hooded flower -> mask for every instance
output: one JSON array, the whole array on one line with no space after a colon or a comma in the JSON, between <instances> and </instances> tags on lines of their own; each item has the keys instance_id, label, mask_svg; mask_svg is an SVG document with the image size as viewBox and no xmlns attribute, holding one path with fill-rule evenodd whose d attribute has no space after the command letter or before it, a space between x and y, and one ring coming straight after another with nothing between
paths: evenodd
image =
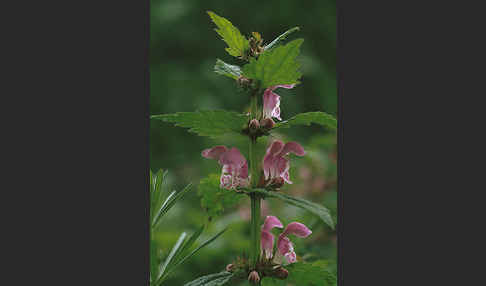
<instances>
[{"instance_id":1,"label":"hooded flower","mask_svg":"<svg viewBox=\"0 0 486 286\"><path fill-rule=\"evenodd\" d=\"M279 254L284 256L287 259L288 263L292 263L296 262L296 254L294 250L293 245L288 236L289 234L293 234L300 237L305 237L309 236L312 232L311 230L307 228L304 224L297 222L293 222L288 224L284 230L279 236L277 243L277 246Z\"/></svg>"},{"instance_id":2,"label":"hooded flower","mask_svg":"<svg viewBox=\"0 0 486 286\"><path fill-rule=\"evenodd\" d=\"M265 180L269 183L279 183L284 181L292 185L289 176L290 163L287 155L290 153L293 153L299 156L305 155L305 152L303 148L299 143L295 142L289 142L285 144L282 141L276 140L267 148L266 154L264 158L263 165Z\"/></svg>"},{"instance_id":3,"label":"hooded flower","mask_svg":"<svg viewBox=\"0 0 486 286\"><path fill-rule=\"evenodd\" d=\"M248 165L246 160L237 148L233 147L234 148L229 149L225 146L216 146L209 149L202 150L202 156L209 159L213 159L218 160L218 162L222 167L222 173L220 179L220 187L227 189L235 189L239 186L244 187L248 186L249 182L248 169Z\"/></svg>"},{"instance_id":4,"label":"hooded flower","mask_svg":"<svg viewBox=\"0 0 486 286\"><path fill-rule=\"evenodd\" d=\"M295 84L291 84L289 85L278 85L267 88L264 92L263 99L263 118L271 118L273 117L282 120L280 117L280 96L272 91L280 87L288 89L294 88Z\"/></svg>"},{"instance_id":5,"label":"hooded flower","mask_svg":"<svg viewBox=\"0 0 486 286\"><path fill-rule=\"evenodd\" d=\"M296 254L294 250L293 245L288 236L290 234L296 235L300 237L307 237L313 232L303 224L298 222L293 222L288 224L282 233L279 235L277 243L277 250L279 255L285 257L288 263L292 263L296 262ZM274 236L270 232L273 227L283 228L282 224L277 217L273 216L267 216L263 225L262 224L261 239L261 245L262 257L264 253L266 259L271 259L273 256Z\"/></svg>"},{"instance_id":6,"label":"hooded flower","mask_svg":"<svg viewBox=\"0 0 486 286\"><path fill-rule=\"evenodd\" d=\"M273 255L274 238L273 234L270 233L271 229L275 227L282 228L283 228L283 224L279 221L277 217L273 216L267 216L263 225L262 224L261 233L261 248L262 256L265 255L266 259L271 259Z\"/></svg>"}]
</instances>

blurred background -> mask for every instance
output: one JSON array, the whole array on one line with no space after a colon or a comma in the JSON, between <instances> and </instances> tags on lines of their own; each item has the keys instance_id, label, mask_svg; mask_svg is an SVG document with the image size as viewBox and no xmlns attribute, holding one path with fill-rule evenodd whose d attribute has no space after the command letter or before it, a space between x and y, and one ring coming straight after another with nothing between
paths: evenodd
<instances>
[{"instance_id":1,"label":"blurred background","mask_svg":"<svg viewBox=\"0 0 486 286\"><path fill-rule=\"evenodd\" d=\"M252 31L261 32L265 45L288 29L299 25L301 30L290 35L288 39L305 38L299 58L302 65L302 83L291 90L281 89L275 90L281 97L281 117L285 120L301 112L324 111L336 116L337 108L336 63L336 14L335 0L305 1L262 1L250 0L242 1L150 0L150 115L183 111L222 109L242 112L248 109L249 97L237 89L234 80L214 73L213 68L217 57L230 64L243 65L241 61L227 54L225 50L226 45L214 30L215 26L205 11L210 10L232 22L247 38ZM190 133L186 129L152 119L150 129L150 168L154 172L161 168L168 170L171 189L180 190L191 181L194 185L193 191L174 207L169 213L155 237L164 251L168 253L183 230L190 234L203 224L207 224L208 228L200 241L229 225L229 230L175 272L165 285L181 285L203 275L221 271L238 256L244 255L249 246L249 199L242 198L236 207L226 210L219 216L210 218L202 207L197 192L198 182L210 174L218 174L222 171L216 161L202 158L200 154L203 149L216 145L237 146L247 158L247 142L213 140ZM303 157L292 157L290 176L294 184L284 186L283 191L291 195L298 196L323 204L331 210L333 218L336 219L336 133L317 125L282 130L274 137L289 141L299 141L308 153ZM313 234L305 239L294 238L295 248L301 261L327 260L331 266L335 265L337 254L335 233L315 217L301 210L273 200L266 200L262 208L263 215L271 214L278 216L284 225L293 221L299 221L312 228ZM266 144L267 138L261 141L262 146Z\"/></svg>"}]
</instances>

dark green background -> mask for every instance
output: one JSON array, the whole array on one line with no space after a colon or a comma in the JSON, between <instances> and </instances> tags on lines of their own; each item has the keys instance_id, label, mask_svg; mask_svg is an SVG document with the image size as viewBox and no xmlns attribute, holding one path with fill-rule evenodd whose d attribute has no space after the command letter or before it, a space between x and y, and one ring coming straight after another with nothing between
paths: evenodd
<instances>
[{"instance_id":1,"label":"dark green background","mask_svg":"<svg viewBox=\"0 0 486 286\"><path fill-rule=\"evenodd\" d=\"M200 109L224 109L242 112L248 107L248 95L236 89L235 81L212 72L217 57L228 63L242 65L241 61L225 53L225 44L214 30L215 26L205 11L210 10L228 19L247 37L253 30L261 33L266 44L289 28L299 26L302 30L290 35L289 39L305 38L299 59L302 64L302 83L292 90L280 89L276 91L281 97L281 115L284 120L298 113L313 111L323 111L336 115L337 109L336 64L336 9L334 0L312 1L207 1L185 0L150 0L150 114L172 113L180 111L194 111ZM150 167L154 172L160 168L169 169L172 188L178 190L191 181L195 186L194 190L170 212L157 237L163 250L168 251L182 231L192 232L200 225L207 223L207 217L200 205L196 190L199 180L211 173L220 173L217 162L201 158L200 151L215 145L229 144L201 137L167 123L152 120L150 128ZM309 153L305 157L292 159L291 178L296 184L283 188L285 192L323 203L332 210L335 217L336 197L335 133L314 125L283 131L281 135L287 141L294 140L300 142ZM240 215L249 204L249 199L243 199L239 211L227 210L224 215L213 219L206 234L210 234L230 224L230 230L209 247L203 250L180 269L167 281L167 285L181 285L201 275L220 271L238 255L242 254L248 247L249 233L248 224ZM275 202L269 202L270 213L278 216L285 223L297 220L313 226L313 235L306 239L295 239L297 255L306 255L307 260L324 259L334 261L336 257L335 233L311 216L292 207L285 207ZM248 151L241 149L243 155Z\"/></svg>"}]
</instances>

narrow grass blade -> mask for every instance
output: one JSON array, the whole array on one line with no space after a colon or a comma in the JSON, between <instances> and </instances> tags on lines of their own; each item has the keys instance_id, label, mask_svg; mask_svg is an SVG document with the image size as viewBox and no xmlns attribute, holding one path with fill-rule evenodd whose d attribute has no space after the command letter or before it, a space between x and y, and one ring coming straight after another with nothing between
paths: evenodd
<instances>
[{"instance_id":1,"label":"narrow grass blade","mask_svg":"<svg viewBox=\"0 0 486 286\"><path fill-rule=\"evenodd\" d=\"M204 229L204 225L203 225L186 240L180 250L176 255L174 259L176 262L180 261L181 256L187 252L194 244L197 239L199 238L202 233Z\"/></svg>"},{"instance_id":2,"label":"narrow grass blade","mask_svg":"<svg viewBox=\"0 0 486 286\"><path fill-rule=\"evenodd\" d=\"M194 250L189 254L183 258L177 263L175 267L176 267L182 264L188 259L190 258L198 252L198 251L212 242L225 232L228 229L226 228L225 228L214 236L203 243Z\"/></svg>"},{"instance_id":3,"label":"narrow grass blade","mask_svg":"<svg viewBox=\"0 0 486 286\"><path fill-rule=\"evenodd\" d=\"M159 276L157 280L156 285L163 281L160 279L166 276L165 273L165 269L166 271L167 267L173 258L178 249L180 248L184 240L187 235L184 231L179 237L176 243L169 254L165 260L164 264L161 267Z\"/></svg>"},{"instance_id":4,"label":"narrow grass blade","mask_svg":"<svg viewBox=\"0 0 486 286\"><path fill-rule=\"evenodd\" d=\"M191 190L192 184L188 184L182 191L178 192L174 195L170 196L164 203L156 217L153 226L155 227L160 221L160 220L175 203Z\"/></svg>"}]
</instances>

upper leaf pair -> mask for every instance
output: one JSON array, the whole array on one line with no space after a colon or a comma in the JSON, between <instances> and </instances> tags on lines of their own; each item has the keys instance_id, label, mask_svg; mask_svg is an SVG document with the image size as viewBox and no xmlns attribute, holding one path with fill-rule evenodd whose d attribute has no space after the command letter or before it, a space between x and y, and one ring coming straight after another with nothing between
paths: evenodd
<instances>
[{"instance_id":1,"label":"upper leaf pair","mask_svg":"<svg viewBox=\"0 0 486 286\"><path fill-rule=\"evenodd\" d=\"M297 39L283 46L277 46L291 33L300 29L296 27L289 30L261 49L261 55L260 52L257 60L254 56L249 58L249 64L245 65L242 70L237 66L227 64L218 59L215 68L216 72L236 79L241 75L247 78L256 80L260 82L262 88L266 88L277 85L288 84L297 84L301 74L298 70L301 65L295 60L299 53L299 49L304 39ZM221 36L228 46L226 50L230 55L244 59L248 59L248 51L250 48L250 43L232 23L228 20L215 14L214 12L208 11L209 16L217 26L216 32ZM262 41L260 34L254 31L252 39L258 42Z\"/></svg>"}]
</instances>

